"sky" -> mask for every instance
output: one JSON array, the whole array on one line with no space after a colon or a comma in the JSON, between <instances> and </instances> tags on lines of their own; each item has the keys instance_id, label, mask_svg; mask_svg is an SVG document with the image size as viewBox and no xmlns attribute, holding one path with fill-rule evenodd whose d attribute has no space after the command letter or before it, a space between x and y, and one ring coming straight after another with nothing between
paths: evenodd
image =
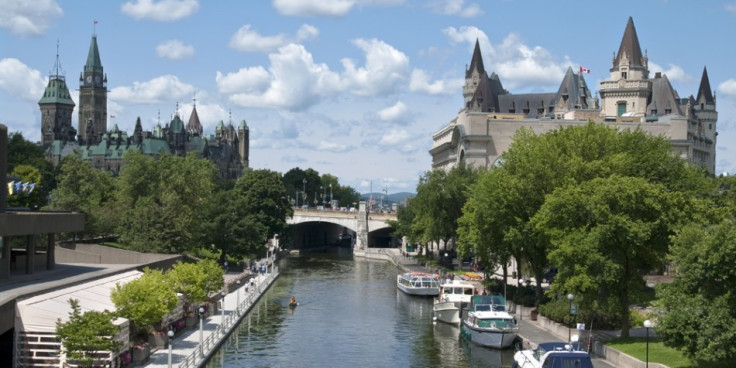
<instances>
[{"instance_id":1,"label":"sky","mask_svg":"<svg viewBox=\"0 0 736 368\"><path fill-rule=\"evenodd\" d=\"M250 129L250 167L285 172L295 167L331 174L360 191L414 192L420 176L431 168L432 135L455 117L463 105L462 87L475 42L479 40L487 72L495 71L510 93L556 92L567 67L591 69L584 77L592 90L609 77L613 55L618 49L629 15L633 18L643 53L647 51L651 76L658 71L665 73L681 97L696 96L703 68L707 67L719 114L717 125L716 172L736 173L736 47L730 39L736 32L736 1L642 0L617 2L526 0L269 0L254 1L142 0L114 1L66 0L0 0L0 122L31 141L40 141L41 114L37 104L55 66L58 45L60 66L78 108L78 77L86 61L92 35L96 34L103 68L108 77L108 130L115 124L131 134L139 116L146 131L158 124L165 125L177 110L186 122L195 102L205 134L213 134L218 121L236 124L245 119ZM71 123L78 129L76 108Z\"/></svg>"}]
</instances>

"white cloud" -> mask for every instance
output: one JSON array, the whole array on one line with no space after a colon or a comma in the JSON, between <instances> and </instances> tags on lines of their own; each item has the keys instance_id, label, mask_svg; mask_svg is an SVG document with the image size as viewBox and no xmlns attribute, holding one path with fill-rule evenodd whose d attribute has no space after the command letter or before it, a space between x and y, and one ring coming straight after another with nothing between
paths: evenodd
<instances>
[{"instance_id":1,"label":"white cloud","mask_svg":"<svg viewBox=\"0 0 736 368\"><path fill-rule=\"evenodd\" d=\"M650 77L657 72L661 72L666 75L669 80L672 81L684 83L690 83L696 80L694 77L685 73L685 71L680 67L674 64L670 63L667 64L669 69L665 70L664 68L659 65L649 61L649 69L651 73Z\"/></svg>"},{"instance_id":2,"label":"white cloud","mask_svg":"<svg viewBox=\"0 0 736 368\"><path fill-rule=\"evenodd\" d=\"M37 102L42 96L48 81L42 77L40 71L33 69L29 67L19 60L14 58L5 58L0 60L0 88L6 91L10 94L29 101Z\"/></svg>"},{"instance_id":3,"label":"white cloud","mask_svg":"<svg viewBox=\"0 0 736 368\"><path fill-rule=\"evenodd\" d=\"M341 17L347 14L356 6L370 6L374 5L383 6L391 6L403 3L403 0L273 0L272 3L274 8L282 15L297 16L313 16L336 17Z\"/></svg>"},{"instance_id":4,"label":"white cloud","mask_svg":"<svg viewBox=\"0 0 736 368\"><path fill-rule=\"evenodd\" d=\"M345 69L344 74L345 79L352 87L351 92L358 95L372 95L385 94L390 92L404 79L408 71L409 63L409 58L404 54L385 42L375 39L366 40L364 39L357 39L352 42L366 53L366 62L364 67L357 68L352 60L348 59L342 59L342 64Z\"/></svg>"},{"instance_id":5,"label":"white cloud","mask_svg":"<svg viewBox=\"0 0 736 368\"><path fill-rule=\"evenodd\" d=\"M426 71L419 69L414 69L412 72L409 87L409 91L424 93L432 95L441 95L454 94L464 85L464 80L456 78L455 79L437 80L433 82L429 81L430 77Z\"/></svg>"},{"instance_id":6,"label":"white cloud","mask_svg":"<svg viewBox=\"0 0 736 368\"><path fill-rule=\"evenodd\" d=\"M63 11L55 0L36 0L32 1L18 0L0 0L0 27L8 29L13 34L23 37L42 35L53 20L63 15Z\"/></svg>"},{"instance_id":7,"label":"white cloud","mask_svg":"<svg viewBox=\"0 0 736 368\"><path fill-rule=\"evenodd\" d=\"M194 95L195 89L193 86L182 82L174 75L164 75L145 82L134 82L132 87L128 87L124 86L113 88L110 93L109 98L119 102L123 102L143 104L159 104L165 102L172 102L180 99L189 98Z\"/></svg>"},{"instance_id":8,"label":"white cloud","mask_svg":"<svg viewBox=\"0 0 736 368\"><path fill-rule=\"evenodd\" d=\"M158 1L152 0L136 0L124 3L121 7L122 12L136 19L147 19L164 22L170 22L185 18L197 12L199 8L199 4L198 0L162 0Z\"/></svg>"},{"instance_id":9,"label":"white cloud","mask_svg":"<svg viewBox=\"0 0 736 368\"><path fill-rule=\"evenodd\" d=\"M350 151L354 148L349 145L333 142L324 141L320 141L315 148L316 150L320 151L324 151L336 153L342 153Z\"/></svg>"},{"instance_id":10,"label":"white cloud","mask_svg":"<svg viewBox=\"0 0 736 368\"><path fill-rule=\"evenodd\" d=\"M228 122L230 118L230 113L225 108L218 104L201 103L199 99L197 101L197 112L205 134L214 133L217 124L220 121ZM179 106L181 119L186 123L191 115L193 107L193 103L180 103ZM244 118L233 116L233 124L237 127L240 121Z\"/></svg>"},{"instance_id":11,"label":"white cloud","mask_svg":"<svg viewBox=\"0 0 736 368\"><path fill-rule=\"evenodd\" d=\"M271 75L261 66L242 69L237 72L224 75L219 71L216 72L216 82L220 93L228 94L232 93L241 92L255 94L263 93L268 88L271 81Z\"/></svg>"},{"instance_id":12,"label":"white cloud","mask_svg":"<svg viewBox=\"0 0 736 368\"><path fill-rule=\"evenodd\" d=\"M408 111L406 105L400 101L392 106L383 109L378 111L378 117L385 121L393 121L402 119L406 117Z\"/></svg>"},{"instance_id":13,"label":"white cloud","mask_svg":"<svg viewBox=\"0 0 736 368\"><path fill-rule=\"evenodd\" d=\"M264 36L251 28L249 24L241 27L231 38L229 45L232 48L242 52L269 52L277 50L280 47L292 42L297 43L302 41L316 38L319 33L318 29L310 25L305 24L301 26L294 36L290 36L286 34L280 34L269 36Z\"/></svg>"},{"instance_id":14,"label":"white cloud","mask_svg":"<svg viewBox=\"0 0 736 368\"><path fill-rule=\"evenodd\" d=\"M292 43L279 48L277 52L269 54L270 65L267 71L261 67L244 68L235 73L217 73L216 80L221 93L229 94L232 102L241 106L256 107L281 108L292 111L301 111L317 103L323 98L333 97L345 91L362 96L387 95L401 87L408 69L409 59L404 54L382 41L357 39L352 42L365 52L365 65L359 66L351 59L341 59L344 70L341 74L331 70L325 63L315 63L311 54L301 45Z\"/></svg>"},{"instance_id":15,"label":"white cloud","mask_svg":"<svg viewBox=\"0 0 736 368\"><path fill-rule=\"evenodd\" d=\"M156 48L157 55L162 58L165 58L173 60L179 60L192 57L194 55L195 51L194 47L190 45L184 45L181 41L174 39L159 44Z\"/></svg>"},{"instance_id":16,"label":"white cloud","mask_svg":"<svg viewBox=\"0 0 736 368\"><path fill-rule=\"evenodd\" d=\"M486 34L482 31L475 27L462 27L458 29L450 27L443 31L453 43L467 43L472 51L477 38L480 45L484 60L486 70L489 74L495 71L500 77L504 87L509 89L529 87L536 87L542 85L557 85L564 75L567 67L573 63L566 57L560 62L541 46L528 47L518 35L511 33L499 44L495 46L491 44Z\"/></svg>"},{"instance_id":17,"label":"white cloud","mask_svg":"<svg viewBox=\"0 0 736 368\"><path fill-rule=\"evenodd\" d=\"M437 13L445 15L454 15L462 17L474 17L482 15L483 12L478 4L474 3L470 4L466 7L465 4L465 0L436 0L429 3L430 8Z\"/></svg>"},{"instance_id":18,"label":"white cloud","mask_svg":"<svg viewBox=\"0 0 736 368\"><path fill-rule=\"evenodd\" d=\"M386 133L380 138L379 144L386 146L395 146L402 143L406 142L410 137L409 133L405 130L401 129L392 129Z\"/></svg>"},{"instance_id":19,"label":"white cloud","mask_svg":"<svg viewBox=\"0 0 736 368\"><path fill-rule=\"evenodd\" d=\"M718 92L732 97L736 97L736 80L734 79L728 79L718 85Z\"/></svg>"},{"instance_id":20,"label":"white cloud","mask_svg":"<svg viewBox=\"0 0 736 368\"><path fill-rule=\"evenodd\" d=\"M726 3L728 4L724 4L724 9L736 15L736 4L732 3Z\"/></svg>"}]
</instances>

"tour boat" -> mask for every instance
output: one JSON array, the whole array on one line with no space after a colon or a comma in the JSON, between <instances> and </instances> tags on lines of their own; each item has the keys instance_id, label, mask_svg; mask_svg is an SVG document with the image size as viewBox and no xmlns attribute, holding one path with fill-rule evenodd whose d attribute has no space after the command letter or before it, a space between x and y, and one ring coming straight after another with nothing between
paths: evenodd
<instances>
[{"instance_id":1,"label":"tour boat","mask_svg":"<svg viewBox=\"0 0 736 368\"><path fill-rule=\"evenodd\" d=\"M440 287L438 276L435 274L431 274L419 272L410 272L397 275L397 287L402 291L410 295L429 296L438 296Z\"/></svg>"},{"instance_id":2,"label":"tour boat","mask_svg":"<svg viewBox=\"0 0 736 368\"><path fill-rule=\"evenodd\" d=\"M506 310L506 302L502 295L474 295L471 300L469 310L466 317L462 319L461 331L461 335L473 343L483 346L502 349L509 347L513 344L517 337L518 331L518 327L514 318Z\"/></svg>"},{"instance_id":3,"label":"tour boat","mask_svg":"<svg viewBox=\"0 0 736 368\"><path fill-rule=\"evenodd\" d=\"M474 293L475 287L473 284L467 283L460 280L455 280L441 285L439 297L435 301L433 306L434 318L438 321L458 325L461 321L460 313L462 308L469 304Z\"/></svg>"},{"instance_id":4,"label":"tour boat","mask_svg":"<svg viewBox=\"0 0 736 368\"><path fill-rule=\"evenodd\" d=\"M574 348L575 338L571 343L557 342L540 343L536 349L522 350L515 353L513 367L518 368L563 368L567 367L586 368L594 368L588 352Z\"/></svg>"}]
</instances>

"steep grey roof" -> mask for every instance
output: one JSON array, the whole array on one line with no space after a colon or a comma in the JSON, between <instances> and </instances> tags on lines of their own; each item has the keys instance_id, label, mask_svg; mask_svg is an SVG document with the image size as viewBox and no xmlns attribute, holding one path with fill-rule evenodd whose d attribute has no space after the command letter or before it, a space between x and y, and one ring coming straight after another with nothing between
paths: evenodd
<instances>
[{"instance_id":1,"label":"steep grey roof","mask_svg":"<svg viewBox=\"0 0 736 368\"><path fill-rule=\"evenodd\" d=\"M96 35L93 35L92 38L89 50L87 61L84 68L84 72L102 72L103 68L101 62L98 48L97 44Z\"/></svg>"},{"instance_id":2,"label":"steep grey roof","mask_svg":"<svg viewBox=\"0 0 736 368\"><path fill-rule=\"evenodd\" d=\"M681 103L676 91L672 87L666 75L662 73L661 77L657 77L651 79L652 85L652 93L649 99L646 111L646 115L657 115L659 116L666 115L666 110L670 110L670 114L677 114L682 115ZM652 114L652 110L656 110L656 114Z\"/></svg>"},{"instance_id":3,"label":"steep grey roof","mask_svg":"<svg viewBox=\"0 0 736 368\"><path fill-rule=\"evenodd\" d=\"M614 67L619 67L620 58L625 54L630 61L632 66L642 67L641 59L643 58L637 34L634 25L632 17L629 17L627 24L620 46L619 50L614 61Z\"/></svg>"},{"instance_id":4,"label":"steep grey roof","mask_svg":"<svg viewBox=\"0 0 736 368\"><path fill-rule=\"evenodd\" d=\"M592 97L583 76L574 73L571 67L568 67L567 71L553 100L552 104L556 106L562 101L562 104L566 106L567 110L582 109L589 109L588 102Z\"/></svg>"},{"instance_id":5,"label":"steep grey roof","mask_svg":"<svg viewBox=\"0 0 736 368\"><path fill-rule=\"evenodd\" d=\"M190 118L186 127L186 131L191 134L196 135L201 135L203 130L202 126L200 122L196 108L196 105L194 105Z\"/></svg>"},{"instance_id":6,"label":"steep grey roof","mask_svg":"<svg viewBox=\"0 0 736 368\"><path fill-rule=\"evenodd\" d=\"M478 39L477 38L470 66L466 72L466 78L470 77L473 70L477 69L480 75L483 76L485 73L484 65L483 62Z\"/></svg>"},{"instance_id":7,"label":"steep grey roof","mask_svg":"<svg viewBox=\"0 0 736 368\"><path fill-rule=\"evenodd\" d=\"M708 76L706 67L704 67L702 76L697 96L697 101L703 101L709 104L715 104L711 89Z\"/></svg>"},{"instance_id":8,"label":"steep grey roof","mask_svg":"<svg viewBox=\"0 0 736 368\"><path fill-rule=\"evenodd\" d=\"M529 94L506 94L498 96L500 108L499 112L508 113L512 110L516 113L524 113L524 109L528 109L526 117L529 118L538 118L544 116L544 112L540 114L538 109L543 109L548 112L549 107L553 106L556 93L531 93Z\"/></svg>"}]
</instances>

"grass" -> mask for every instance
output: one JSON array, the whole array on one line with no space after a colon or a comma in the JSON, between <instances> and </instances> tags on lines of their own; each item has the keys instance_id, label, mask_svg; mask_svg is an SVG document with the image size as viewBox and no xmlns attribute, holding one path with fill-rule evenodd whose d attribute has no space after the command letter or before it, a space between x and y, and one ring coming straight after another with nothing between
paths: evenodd
<instances>
[{"instance_id":1,"label":"grass","mask_svg":"<svg viewBox=\"0 0 736 368\"><path fill-rule=\"evenodd\" d=\"M692 361L686 357L679 351L673 348L667 347L658 338L649 338L649 362L653 362L660 363L672 368L720 368L733 367L735 362L720 362L698 361ZM643 361L646 359L646 338L632 337L627 338L620 338L604 341L605 344L613 348Z\"/></svg>"}]
</instances>

